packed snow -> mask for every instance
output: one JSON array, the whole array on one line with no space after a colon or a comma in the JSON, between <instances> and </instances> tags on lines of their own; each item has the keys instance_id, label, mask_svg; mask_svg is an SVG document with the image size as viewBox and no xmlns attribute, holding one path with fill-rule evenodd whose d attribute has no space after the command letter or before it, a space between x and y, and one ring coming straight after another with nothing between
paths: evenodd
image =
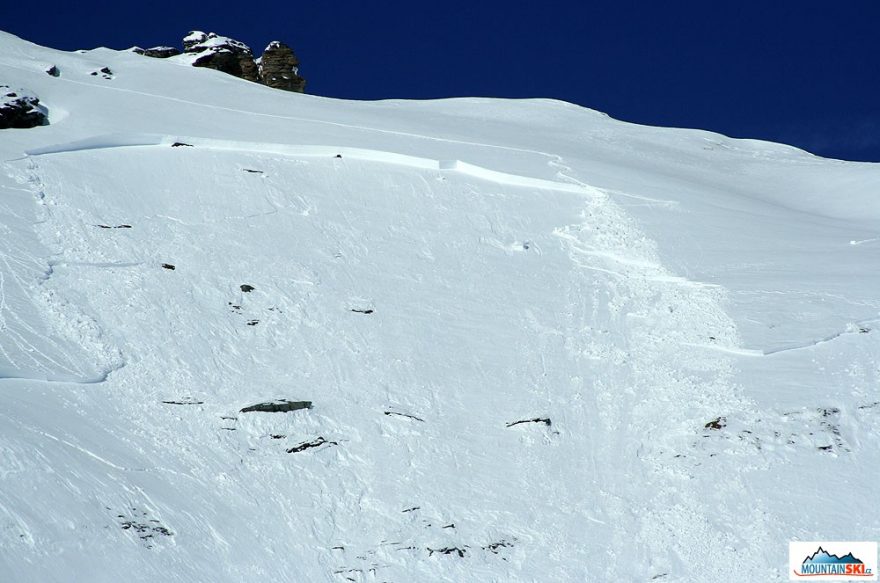
<instances>
[{"instance_id":1,"label":"packed snow","mask_svg":"<svg viewBox=\"0 0 880 583\"><path fill-rule=\"evenodd\" d=\"M787 581L789 540L880 540L876 493L880 441L880 165L821 159L788 146L726 137L702 131L643 127L554 100L343 101L279 91L209 70L107 49L65 54L0 32L0 81L30 89L49 111L49 126L0 132L0 396L0 572L4 581L366 582Z\"/></svg>"}]
</instances>

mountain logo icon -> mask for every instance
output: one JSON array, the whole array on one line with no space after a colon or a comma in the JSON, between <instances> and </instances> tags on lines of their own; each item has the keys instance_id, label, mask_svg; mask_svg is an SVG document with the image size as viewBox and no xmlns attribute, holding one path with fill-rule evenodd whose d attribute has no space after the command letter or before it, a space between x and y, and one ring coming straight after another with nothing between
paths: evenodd
<instances>
[{"instance_id":1,"label":"mountain logo icon","mask_svg":"<svg viewBox=\"0 0 880 583\"><path fill-rule=\"evenodd\" d=\"M842 557L829 553L820 546L813 554L804 559L803 564L811 563L834 564L865 564L860 560L855 558L851 552Z\"/></svg>"}]
</instances>

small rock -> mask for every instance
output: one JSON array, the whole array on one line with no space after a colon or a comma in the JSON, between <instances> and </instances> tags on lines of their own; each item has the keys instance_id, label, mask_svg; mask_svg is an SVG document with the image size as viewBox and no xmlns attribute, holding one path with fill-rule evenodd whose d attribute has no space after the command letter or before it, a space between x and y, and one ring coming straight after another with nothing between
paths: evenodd
<instances>
[{"instance_id":1,"label":"small rock","mask_svg":"<svg viewBox=\"0 0 880 583\"><path fill-rule=\"evenodd\" d=\"M46 73L53 77L59 77L60 75L60 70L57 66L53 65L48 69L47 68Z\"/></svg>"},{"instance_id":2,"label":"small rock","mask_svg":"<svg viewBox=\"0 0 880 583\"><path fill-rule=\"evenodd\" d=\"M149 48L140 53L146 56L156 58L167 58L181 54L181 51L176 48L167 46L159 46L155 47Z\"/></svg>"},{"instance_id":3,"label":"small rock","mask_svg":"<svg viewBox=\"0 0 880 583\"><path fill-rule=\"evenodd\" d=\"M435 553L445 554L443 555L457 554L460 559L464 557L467 551L463 548L455 547L446 547L437 549L433 549L428 547L429 556L431 556Z\"/></svg>"},{"instance_id":4,"label":"small rock","mask_svg":"<svg viewBox=\"0 0 880 583\"><path fill-rule=\"evenodd\" d=\"M715 419L705 424L704 428L714 430L719 430L726 427L726 418L722 416Z\"/></svg>"},{"instance_id":5,"label":"small rock","mask_svg":"<svg viewBox=\"0 0 880 583\"><path fill-rule=\"evenodd\" d=\"M252 286L247 284L241 284L240 287L241 291L245 293L249 293L256 289Z\"/></svg>"},{"instance_id":6,"label":"small rock","mask_svg":"<svg viewBox=\"0 0 880 583\"><path fill-rule=\"evenodd\" d=\"M160 266L163 268L169 270L174 270L176 269L175 265L166 263L164 263Z\"/></svg>"},{"instance_id":7,"label":"small rock","mask_svg":"<svg viewBox=\"0 0 880 583\"><path fill-rule=\"evenodd\" d=\"M505 424L509 428L520 424L529 423L542 423L548 426L552 425L552 422L550 418L543 418L535 417L537 418L525 419L516 421Z\"/></svg>"},{"instance_id":8,"label":"small rock","mask_svg":"<svg viewBox=\"0 0 880 583\"><path fill-rule=\"evenodd\" d=\"M163 400L161 403L171 405L199 405L204 404L204 401L196 400L190 397L186 397L179 400Z\"/></svg>"},{"instance_id":9,"label":"small rock","mask_svg":"<svg viewBox=\"0 0 880 583\"><path fill-rule=\"evenodd\" d=\"M303 442L287 450L287 453L297 453L309 449L319 447L324 444L333 445L338 445L338 443L333 441L328 441L323 437L319 437L314 440L306 442Z\"/></svg>"},{"instance_id":10,"label":"small rock","mask_svg":"<svg viewBox=\"0 0 880 583\"><path fill-rule=\"evenodd\" d=\"M290 412L305 409L312 409L312 401L290 401L282 398L281 400L259 403L246 407L240 410L241 413L252 412Z\"/></svg>"},{"instance_id":11,"label":"small rock","mask_svg":"<svg viewBox=\"0 0 880 583\"><path fill-rule=\"evenodd\" d=\"M510 548L514 546L514 544L510 542L505 540L500 541L491 543L481 548L484 550L492 552L494 554L500 554L498 549L505 548Z\"/></svg>"},{"instance_id":12,"label":"small rock","mask_svg":"<svg viewBox=\"0 0 880 583\"><path fill-rule=\"evenodd\" d=\"M99 74L105 79L112 79L114 73L107 67L103 67L96 71L92 71L90 74L93 76L98 76Z\"/></svg>"},{"instance_id":13,"label":"small rock","mask_svg":"<svg viewBox=\"0 0 880 583\"><path fill-rule=\"evenodd\" d=\"M411 414L403 413L392 411L384 411L385 416L398 416L407 418L424 423L424 419Z\"/></svg>"}]
</instances>

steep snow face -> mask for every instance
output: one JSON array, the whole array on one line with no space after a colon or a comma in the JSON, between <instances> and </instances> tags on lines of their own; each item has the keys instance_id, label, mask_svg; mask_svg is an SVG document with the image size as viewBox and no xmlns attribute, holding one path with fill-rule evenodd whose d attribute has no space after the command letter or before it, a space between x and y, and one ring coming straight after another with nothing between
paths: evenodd
<instances>
[{"instance_id":1,"label":"steep snow face","mask_svg":"<svg viewBox=\"0 0 880 583\"><path fill-rule=\"evenodd\" d=\"M2 131L0 187L0 388L4 401L0 431L0 569L11 581L118 580L245 581L786 581L788 539L875 540L880 536L874 501L880 439L880 319L878 167L818 159L786 146L730 139L703 132L637 127L567 104L550 101L462 100L356 103L274 91L218 73L103 49L80 54L59 53L0 33L0 67L7 82L32 88L54 117L49 127ZM89 75L103 66L114 71L111 79ZM276 411L241 411L264 402Z\"/></svg>"}]
</instances>

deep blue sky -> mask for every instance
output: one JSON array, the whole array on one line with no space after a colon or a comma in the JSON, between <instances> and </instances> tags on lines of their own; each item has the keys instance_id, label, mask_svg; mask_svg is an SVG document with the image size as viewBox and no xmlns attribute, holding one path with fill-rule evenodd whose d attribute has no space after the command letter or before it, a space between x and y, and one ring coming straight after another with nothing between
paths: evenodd
<instances>
[{"instance_id":1,"label":"deep blue sky","mask_svg":"<svg viewBox=\"0 0 880 583\"><path fill-rule=\"evenodd\" d=\"M642 0L511 2L484 0L430 2L324 0L308 2L236 2L203 0L199 3L50 1L38 4L1 3L0 28L41 44L62 49L174 45L191 29L214 31L244 41L258 54L270 40L280 39L295 47L311 94L358 99L446 97L450 96L555 97L603 111L618 119L647 124L708 129L733 136L783 141L824 156L854 160L880 161L880 0L870 0L656 1Z\"/></svg>"}]
</instances>

